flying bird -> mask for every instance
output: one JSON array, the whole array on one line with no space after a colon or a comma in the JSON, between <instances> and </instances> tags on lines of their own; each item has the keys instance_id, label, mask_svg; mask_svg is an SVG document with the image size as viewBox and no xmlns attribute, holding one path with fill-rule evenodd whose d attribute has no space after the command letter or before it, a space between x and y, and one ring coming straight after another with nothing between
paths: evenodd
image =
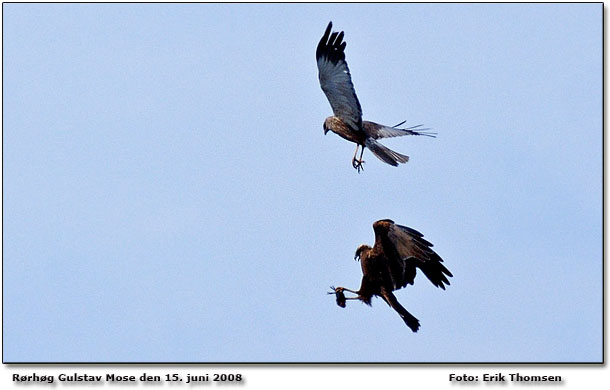
<instances>
[{"instance_id":1,"label":"flying bird","mask_svg":"<svg viewBox=\"0 0 610 390\"><path fill-rule=\"evenodd\" d=\"M365 146L369 148L374 155L384 162L396 167L400 163L405 163L409 160L408 156L395 152L376 141L381 138L395 137L407 135L415 135L435 137L435 133L428 132L419 125L406 128L399 128L405 121L391 127L372 122L362 120L362 110L354 88L348 66L345 60L345 50L346 44L343 40L344 32L332 32L332 22L330 22L317 47L316 54L320 85L328 99L332 108L334 116L327 117L323 123L324 135L330 130L343 138L356 144L356 149L352 161L353 167L359 172L364 167L362 158ZM360 157L356 158L359 148L361 148Z\"/></svg>"},{"instance_id":2,"label":"flying bird","mask_svg":"<svg viewBox=\"0 0 610 390\"><path fill-rule=\"evenodd\" d=\"M341 307L346 307L346 300L358 299L370 306L372 296L379 296L398 313L405 323L413 332L417 332L420 326L419 320L407 311L398 301L393 292L409 284L413 285L418 267L432 284L445 290L445 286L451 284L447 278L454 275L443 265L441 257L431 249L433 244L424 239L422 234L414 229L396 224L390 219L376 221L373 225L375 236L375 243L373 247L363 244L358 247L355 254L355 259L360 261L363 275L360 288L357 292L343 287L331 287L329 294L335 294L337 303ZM356 297L346 297L344 291L355 293Z\"/></svg>"}]
</instances>

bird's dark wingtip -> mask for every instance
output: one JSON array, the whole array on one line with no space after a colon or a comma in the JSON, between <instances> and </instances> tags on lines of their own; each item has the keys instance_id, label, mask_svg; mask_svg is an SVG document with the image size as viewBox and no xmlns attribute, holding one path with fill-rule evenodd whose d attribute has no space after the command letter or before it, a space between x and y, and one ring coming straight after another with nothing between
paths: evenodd
<instances>
[{"instance_id":1,"label":"bird's dark wingtip","mask_svg":"<svg viewBox=\"0 0 610 390\"><path fill-rule=\"evenodd\" d=\"M328 24L324 34L323 35L322 39L326 42L327 42L329 37L332 30L332 21L330 21L329 24Z\"/></svg>"},{"instance_id":2,"label":"bird's dark wingtip","mask_svg":"<svg viewBox=\"0 0 610 390\"><path fill-rule=\"evenodd\" d=\"M345 51L346 44L343 40L344 32L332 32L332 21L330 21L323 35L318 44L316 51L316 61L323 57L335 64L340 61L345 59L344 49Z\"/></svg>"}]
</instances>

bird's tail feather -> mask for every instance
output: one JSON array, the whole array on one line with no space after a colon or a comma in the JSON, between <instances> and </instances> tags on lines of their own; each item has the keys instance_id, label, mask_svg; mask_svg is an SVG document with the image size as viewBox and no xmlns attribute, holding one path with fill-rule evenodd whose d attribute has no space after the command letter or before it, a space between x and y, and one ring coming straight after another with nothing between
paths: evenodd
<instances>
[{"instance_id":1,"label":"bird's tail feather","mask_svg":"<svg viewBox=\"0 0 610 390\"><path fill-rule=\"evenodd\" d=\"M374 155L382 161L390 165L394 166L398 166L398 163L405 163L409 161L409 157L396 152L388 148L371 138L368 138L365 143L366 147L368 147Z\"/></svg>"}]
</instances>

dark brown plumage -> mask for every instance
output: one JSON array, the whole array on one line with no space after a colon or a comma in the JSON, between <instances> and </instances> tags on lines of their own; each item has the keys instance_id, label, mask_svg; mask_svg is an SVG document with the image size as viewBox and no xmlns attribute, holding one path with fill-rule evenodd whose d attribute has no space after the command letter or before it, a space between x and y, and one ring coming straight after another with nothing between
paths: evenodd
<instances>
[{"instance_id":1,"label":"dark brown plumage","mask_svg":"<svg viewBox=\"0 0 610 390\"><path fill-rule=\"evenodd\" d=\"M334 115L326 118L323 127L325 135L329 130L347 140L356 143L356 149L352 161L352 166L360 172L363 162L362 157L365 147L369 148L375 156L385 163L395 166L408 161L409 157L393 151L375 140L381 138L409 135L422 135L434 137L434 133L427 132L419 125L407 128L399 128L405 121L391 127L382 125L372 122L362 120L362 110L355 92L348 66L345 60L345 50L346 44L343 40L344 32L332 32L332 22L330 22L317 47L316 54L320 85L328 99L333 111ZM362 147L359 159L356 159L359 147Z\"/></svg>"},{"instance_id":2,"label":"dark brown plumage","mask_svg":"<svg viewBox=\"0 0 610 390\"><path fill-rule=\"evenodd\" d=\"M357 248L355 259L360 261L363 275L360 289L356 291L341 287L331 287L332 293L336 295L338 306L345 307L346 300L357 299L369 305L373 296L379 296L399 314L405 323L414 333L420 328L419 320L409 313L397 300L392 291L397 290L409 284L413 285L418 267L434 285L443 289L451 282L446 278L454 276L443 264L441 257L431 249L433 244L424 239L422 234L415 230L407 227L395 224L391 219L377 220L373 225L375 236L375 243L373 247L366 245L361 245ZM357 297L344 297L344 291L353 292Z\"/></svg>"}]
</instances>

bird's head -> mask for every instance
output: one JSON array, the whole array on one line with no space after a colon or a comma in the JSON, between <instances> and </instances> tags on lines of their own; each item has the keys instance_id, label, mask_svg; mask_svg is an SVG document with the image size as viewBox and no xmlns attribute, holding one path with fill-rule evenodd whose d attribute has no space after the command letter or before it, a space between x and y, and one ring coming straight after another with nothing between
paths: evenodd
<instances>
[{"instance_id":1,"label":"bird's head","mask_svg":"<svg viewBox=\"0 0 610 390\"><path fill-rule=\"evenodd\" d=\"M372 249L369 245L363 244L357 248L354 258L356 261L360 261L362 254L362 252Z\"/></svg>"},{"instance_id":2,"label":"bird's head","mask_svg":"<svg viewBox=\"0 0 610 390\"><path fill-rule=\"evenodd\" d=\"M325 135L327 134L329 130L332 130L332 127L330 119L333 117L329 117L327 118L326 118L323 124L324 134Z\"/></svg>"}]
</instances>

